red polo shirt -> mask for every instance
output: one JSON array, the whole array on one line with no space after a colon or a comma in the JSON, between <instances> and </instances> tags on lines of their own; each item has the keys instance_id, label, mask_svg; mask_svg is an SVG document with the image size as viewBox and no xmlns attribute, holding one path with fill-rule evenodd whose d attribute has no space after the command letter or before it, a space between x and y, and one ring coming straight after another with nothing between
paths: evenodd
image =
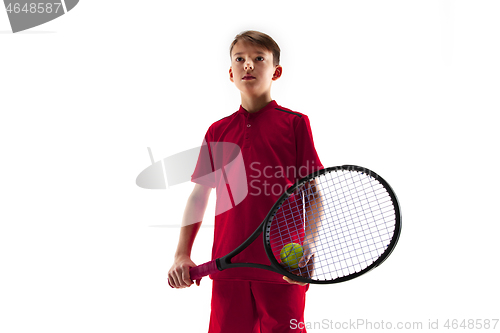
<instances>
[{"instance_id":1,"label":"red polo shirt","mask_svg":"<svg viewBox=\"0 0 500 333\"><path fill-rule=\"evenodd\" d=\"M271 208L284 191L298 180L312 172L323 168L314 146L313 138L308 117L303 114L281 106L273 100L264 107L255 113L248 113L241 105L238 111L212 124L206 133L195 170L192 176L192 181L216 189L217 198L212 259L221 257L232 251L251 235L264 219ZM232 268L211 275L211 279L234 279L286 283L279 274L265 270L253 268ZM264 250L262 236L234 258L231 262L249 262L270 265Z\"/></svg>"}]
</instances>

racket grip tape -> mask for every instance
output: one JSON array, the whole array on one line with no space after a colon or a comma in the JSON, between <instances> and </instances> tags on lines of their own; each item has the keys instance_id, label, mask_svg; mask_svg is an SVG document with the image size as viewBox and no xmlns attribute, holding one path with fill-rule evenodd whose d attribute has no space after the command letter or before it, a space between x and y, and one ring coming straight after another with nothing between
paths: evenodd
<instances>
[{"instance_id":1,"label":"racket grip tape","mask_svg":"<svg viewBox=\"0 0 500 333\"><path fill-rule=\"evenodd\" d=\"M219 271L217 267L216 260L212 260L212 261L206 263L195 267L190 268L190 277L192 281L197 280L205 276L215 273Z\"/></svg>"}]
</instances>

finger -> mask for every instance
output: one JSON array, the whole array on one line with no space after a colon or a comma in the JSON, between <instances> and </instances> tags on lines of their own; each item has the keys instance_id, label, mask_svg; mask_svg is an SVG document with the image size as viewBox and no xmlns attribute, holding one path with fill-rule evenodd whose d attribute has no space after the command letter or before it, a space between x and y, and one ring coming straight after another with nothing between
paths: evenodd
<instances>
[{"instance_id":1,"label":"finger","mask_svg":"<svg viewBox=\"0 0 500 333\"><path fill-rule=\"evenodd\" d=\"M302 282L296 281L285 276L282 278L289 283L291 284L295 284L303 286L304 286L308 283L304 283Z\"/></svg>"},{"instance_id":2,"label":"finger","mask_svg":"<svg viewBox=\"0 0 500 333\"><path fill-rule=\"evenodd\" d=\"M301 268L305 267L308 263L311 257L311 255L309 254L305 254L301 259L298 264L299 267Z\"/></svg>"},{"instance_id":3,"label":"finger","mask_svg":"<svg viewBox=\"0 0 500 333\"><path fill-rule=\"evenodd\" d=\"M300 276L307 278L312 278L314 271L314 254L312 254L306 264L301 267L299 267Z\"/></svg>"},{"instance_id":4,"label":"finger","mask_svg":"<svg viewBox=\"0 0 500 333\"><path fill-rule=\"evenodd\" d=\"M187 287L187 286L183 280L182 277L182 272L176 271L175 271L173 275L173 276L175 283L175 287L178 288L183 288Z\"/></svg>"},{"instance_id":5,"label":"finger","mask_svg":"<svg viewBox=\"0 0 500 333\"><path fill-rule=\"evenodd\" d=\"M283 279L289 283L292 284L299 284L300 282L294 280L289 278L289 277L284 276Z\"/></svg>"},{"instance_id":6,"label":"finger","mask_svg":"<svg viewBox=\"0 0 500 333\"><path fill-rule=\"evenodd\" d=\"M176 287L175 283L173 279L169 274L167 281L168 279L168 283L171 288L176 288Z\"/></svg>"},{"instance_id":7,"label":"finger","mask_svg":"<svg viewBox=\"0 0 500 333\"><path fill-rule=\"evenodd\" d=\"M169 276L167 276L167 280L168 284L171 288L175 288L174 287L171 282L170 280L171 280Z\"/></svg>"},{"instance_id":8,"label":"finger","mask_svg":"<svg viewBox=\"0 0 500 333\"><path fill-rule=\"evenodd\" d=\"M169 285L173 288L177 288L179 287L175 277L175 273L173 272L171 272L168 277Z\"/></svg>"},{"instance_id":9,"label":"finger","mask_svg":"<svg viewBox=\"0 0 500 333\"><path fill-rule=\"evenodd\" d=\"M298 266L302 268L302 267L306 266L310 259L312 254L309 248L309 246L304 246L304 251L303 255L300 260L298 264Z\"/></svg>"},{"instance_id":10,"label":"finger","mask_svg":"<svg viewBox=\"0 0 500 333\"><path fill-rule=\"evenodd\" d=\"M189 267L183 267L182 270L181 277L182 275L182 280L185 286L189 286L188 287L193 284L193 282L190 278Z\"/></svg>"},{"instance_id":11,"label":"finger","mask_svg":"<svg viewBox=\"0 0 500 333\"><path fill-rule=\"evenodd\" d=\"M196 281L196 285L199 286L200 286L201 278L197 280Z\"/></svg>"},{"instance_id":12,"label":"finger","mask_svg":"<svg viewBox=\"0 0 500 333\"><path fill-rule=\"evenodd\" d=\"M182 288L184 287L177 273L175 273L173 279L174 277L175 288Z\"/></svg>"},{"instance_id":13,"label":"finger","mask_svg":"<svg viewBox=\"0 0 500 333\"><path fill-rule=\"evenodd\" d=\"M306 266L308 259L306 256L303 256L299 262L298 265L300 268L304 268L302 267Z\"/></svg>"}]
</instances>

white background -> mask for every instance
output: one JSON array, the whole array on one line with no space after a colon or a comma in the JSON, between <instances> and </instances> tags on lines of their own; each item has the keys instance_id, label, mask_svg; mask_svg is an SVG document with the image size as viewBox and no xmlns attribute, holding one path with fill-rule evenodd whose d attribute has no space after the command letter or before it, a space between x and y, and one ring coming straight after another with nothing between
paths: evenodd
<instances>
[{"instance_id":1,"label":"white background","mask_svg":"<svg viewBox=\"0 0 500 333\"><path fill-rule=\"evenodd\" d=\"M398 194L402 206L403 226L400 242L391 257L379 268L355 280L336 285L312 286L307 294L306 321L365 319L374 322L422 321L425 329L430 319L442 325L446 319L499 319L498 218L498 123L500 76L500 3L496 1L294 1L235 2L183 1L83 1L65 16L22 33L12 34L6 12L0 10L0 140L1 144L0 185L0 332L204 332L208 328L211 280L202 279L202 286L179 290L169 289L166 278L175 250L183 208L193 185L189 182L164 190L145 190L135 185L136 176L151 163L146 147L151 147L156 160L198 146L211 123L238 110L241 95L228 78L230 44L237 33L252 28L269 34L279 43L284 76L273 84L272 96L280 105L309 115L318 153L324 165L358 164L369 168L386 178ZM214 195L193 250L193 260L199 264L210 259ZM327 329L312 329L308 332L327 332Z\"/></svg>"}]
</instances>

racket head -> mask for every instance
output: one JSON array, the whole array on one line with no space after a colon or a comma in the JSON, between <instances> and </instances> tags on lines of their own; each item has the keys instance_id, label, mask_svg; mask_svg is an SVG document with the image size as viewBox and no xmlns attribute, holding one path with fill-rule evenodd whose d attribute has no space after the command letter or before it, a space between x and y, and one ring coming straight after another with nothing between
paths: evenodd
<instances>
[{"instance_id":1,"label":"racket head","mask_svg":"<svg viewBox=\"0 0 500 333\"><path fill-rule=\"evenodd\" d=\"M320 284L338 283L350 280L368 272L382 263L393 251L398 241L401 230L401 211L397 197L390 185L381 177L371 170L356 165L344 165L320 170L304 177L286 191L269 212L263 225L264 246L272 267L280 273L300 282ZM303 246L302 250L309 255L313 254L312 258L306 263L303 257L290 259L282 256L290 253L290 249L298 248L291 243Z\"/></svg>"}]
</instances>

